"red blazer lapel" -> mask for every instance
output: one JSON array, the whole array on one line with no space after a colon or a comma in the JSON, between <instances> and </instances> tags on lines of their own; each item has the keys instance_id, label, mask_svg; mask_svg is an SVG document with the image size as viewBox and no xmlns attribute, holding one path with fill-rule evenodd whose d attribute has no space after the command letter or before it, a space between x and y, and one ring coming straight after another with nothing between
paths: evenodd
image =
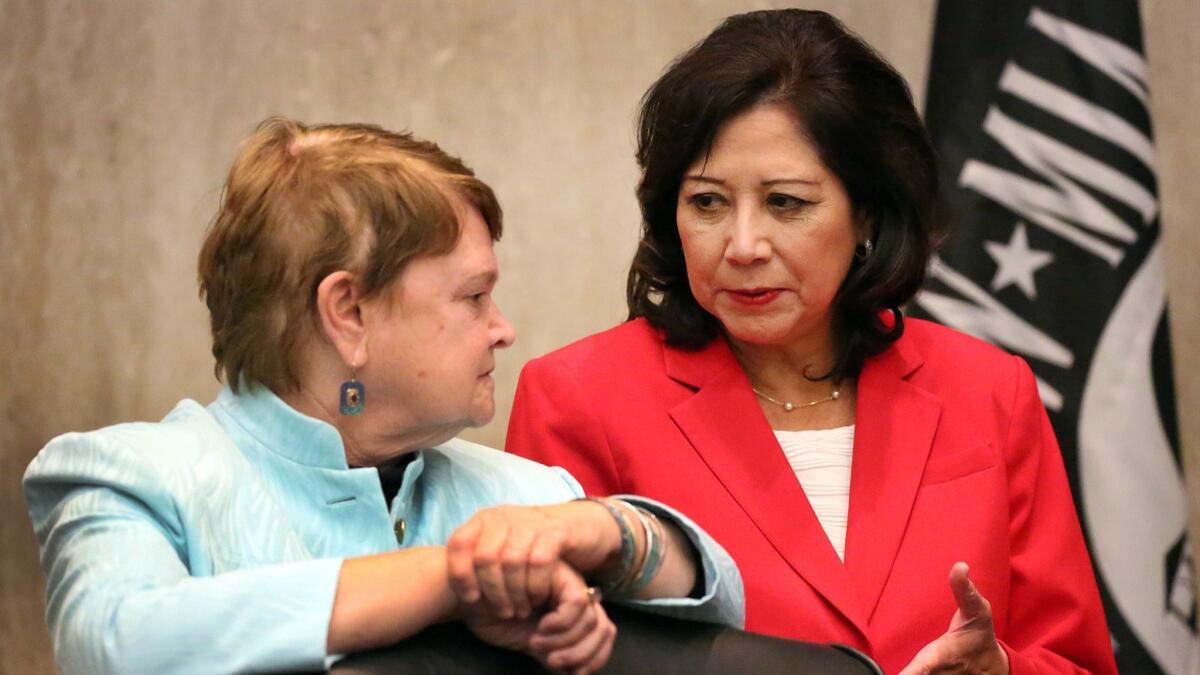
<instances>
[{"instance_id":1,"label":"red blazer lapel","mask_svg":"<svg viewBox=\"0 0 1200 675\"><path fill-rule=\"evenodd\" d=\"M858 382L855 435L845 565L869 615L873 614L894 562L907 525L941 412L941 400L904 379L921 365L921 359L906 339L902 338L886 352L867 361Z\"/></svg>"},{"instance_id":2,"label":"red blazer lapel","mask_svg":"<svg viewBox=\"0 0 1200 675\"><path fill-rule=\"evenodd\" d=\"M685 352L669 348L665 349L667 374L688 386L699 388L695 395L669 411L672 419L721 483L789 565L866 635L866 614L845 567L838 558L784 456L750 388L748 380L723 339L718 339L699 352Z\"/></svg>"}]
</instances>

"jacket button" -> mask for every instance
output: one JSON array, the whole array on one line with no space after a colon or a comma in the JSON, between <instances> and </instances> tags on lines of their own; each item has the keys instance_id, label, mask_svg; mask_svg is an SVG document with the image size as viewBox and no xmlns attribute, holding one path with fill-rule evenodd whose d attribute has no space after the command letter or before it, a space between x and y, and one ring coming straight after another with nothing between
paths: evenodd
<instances>
[{"instance_id":1,"label":"jacket button","mask_svg":"<svg viewBox=\"0 0 1200 675\"><path fill-rule=\"evenodd\" d=\"M405 524L405 519L401 518L395 521L394 526L394 531L397 543L398 544L403 545L404 541L406 525Z\"/></svg>"}]
</instances>

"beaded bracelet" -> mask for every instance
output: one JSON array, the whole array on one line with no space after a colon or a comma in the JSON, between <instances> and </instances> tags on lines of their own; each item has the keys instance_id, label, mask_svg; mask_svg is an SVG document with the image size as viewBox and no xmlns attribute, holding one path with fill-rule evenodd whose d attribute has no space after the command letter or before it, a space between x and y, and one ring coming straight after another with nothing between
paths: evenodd
<instances>
[{"instance_id":1,"label":"beaded bracelet","mask_svg":"<svg viewBox=\"0 0 1200 675\"><path fill-rule=\"evenodd\" d=\"M616 506L605 499L593 497L585 497L574 500L595 502L605 507L618 525L621 543L621 561L616 574L612 576L611 580L600 583L599 587L607 595L619 595L621 586L635 573L633 567L636 542L632 529L624 516Z\"/></svg>"}]
</instances>

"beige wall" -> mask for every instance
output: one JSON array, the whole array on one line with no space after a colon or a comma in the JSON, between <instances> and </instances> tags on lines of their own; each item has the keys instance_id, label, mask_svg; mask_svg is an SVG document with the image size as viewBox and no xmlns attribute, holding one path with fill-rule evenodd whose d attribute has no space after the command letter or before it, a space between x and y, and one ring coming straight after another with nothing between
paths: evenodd
<instances>
[{"instance_id":1,"label":"beige wall","mask_svg":"<svg viewBox=\"0 0 1200 675\"><path fill-rule=\"evenodd\" d=\"M0 672L41 672L51 668L41 616L41 579L17 481L35 451L54 434L132 419L158 419L182 396L206 401L215 391L203 307L196 297L193 260L235 145L262 117L278 112L310 121L369 121L431 137L467 159L496 189L507 211L507 233L498 250L504 275L497 298L519 330L517 345L498 357L498 420L468 436L495 445L501 441L517 373L525 360L623 319L623 276L634 245L638 218L633 198L632 123L636 100L670 58L731 12L786 3L718 1L567 0L328 2L314 1L224 2L0 0L0 313ZM1200 295L1200 229L1189 226L1200 197L1189 181L1200 172L1193 116L1200 107L1200 56L1192 36L1200 11L1190 0L1163 0L1145 5L1165 224L1171 249L1171 299L1181 411L1196 410L1200 398ZM933 2L817 2L809 5L833 11L875 44L923 93ZM1200 419L1183 414L1184 442L1192 452L1200 451Z\"/></svg>"}]
</instances>

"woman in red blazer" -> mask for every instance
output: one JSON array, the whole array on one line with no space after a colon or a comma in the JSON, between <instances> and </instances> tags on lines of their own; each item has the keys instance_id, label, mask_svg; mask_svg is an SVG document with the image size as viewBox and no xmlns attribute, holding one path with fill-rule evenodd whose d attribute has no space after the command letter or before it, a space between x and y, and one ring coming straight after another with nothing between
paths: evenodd
<instances>
[{"instance_id":1,"label":"woman in red blazer","mask_svg":"<svg viewBox=\"0 0 1200 675\"><path fill-rule=\"evenodd\" d=\"M508 450L570 469L590 493L642 493L685 511L717 538L737 560L746 583L747 628L788 638L845 643L871 654L887 672L1115 672L1104 616L1055 440L1027 364L979 341L926 322L904 319L897 309L919 289L934 244L937 182L933 153L901 76L827 13L783 10L735 15L673 64L643 99L638 152L644 233L629 276L630 322L530 362L522 374L510 421Z\"/></svg>"}]
</instances>

